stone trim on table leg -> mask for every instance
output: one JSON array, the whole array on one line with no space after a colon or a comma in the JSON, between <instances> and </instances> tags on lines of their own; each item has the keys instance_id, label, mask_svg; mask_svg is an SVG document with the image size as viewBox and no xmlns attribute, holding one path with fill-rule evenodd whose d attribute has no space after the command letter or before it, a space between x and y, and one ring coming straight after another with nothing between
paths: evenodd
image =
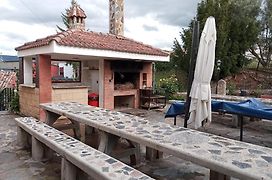
<instances>
[{"instance_id":1,"label":"stone trim on table leg","mask_svg":"<svg viewBox=\"0 0 272 180\"><path fill-rule=\"evenodd\" d=\"M222 174L212 170L210 170L210 180L230 180L231 179L230 176L228 176L224 174Z\"/></svg>"},{"instance_id":2,"label":"stone trim on table leg","mask_svg":"<svg viewBox=\"0 0 272 180\"><path fill-rule=\"evenodd\" d=\"M90 134L94 133L95 129L93 127L86 125L85 126L85 134L88 135L92 135Z\"/></svg>"},{"instance_id":3,"label":"stone trim on table leg","mask_svg":"<svg viewBox=\"0 0 272 180\"><path fill-rule=\"evenodd\" d=\"M80 124L80 123L76 121L74 121L69 119L73 125L73 132L76 139L81 140Z\"/></svg>"},{"instance_id":4,"label":"stone trim on table leg","mask_svg":"<svg viewBox=\"0 0 272 180\"><path fill-rule=\"evenodd\" d=\"M45 123L49 125L50 126L52 126L60 116L61 115L45 110L44 110L46 115L45 119Z\"/></svg>"},{"instance_id":5,"label":"stone trim on table leg","mask_svg":"<svg viewBox=\"0 0 272 180\"><path fill-rule=\"evenodd\" d=\"M119 137L102 131L99 131L100 136L100 140L98 150L105 153L109 155L111 154L113 149L117 143L119 138Z\"/></svg>"},{"instance_id":6,"label":"stone trim on table leg","mask_svg":"<svg viewBox=\"0 0 272 180\"><path fill-rule=\"evenodd\" d=\"M163 152L161 152L155 149L148 147L146 147L146 159L150 161L152 161L156 159L159 159L163 157Z\"/></svg>"},{"instance_id":7,"label":"stone trim on table leg","mask_svg":"<svg viewBox=\"0 0 272 180\"><path fill-rule=\"evenodd\" d=\"M134 154L130 155L130 162L132 165L136 165L140 164L141 159L139 158L141 158L140 149L140 144L138 143L133 142L128 140L129 143L131 148L133 148L134 152Z\"/></svg>"}]
</instances>

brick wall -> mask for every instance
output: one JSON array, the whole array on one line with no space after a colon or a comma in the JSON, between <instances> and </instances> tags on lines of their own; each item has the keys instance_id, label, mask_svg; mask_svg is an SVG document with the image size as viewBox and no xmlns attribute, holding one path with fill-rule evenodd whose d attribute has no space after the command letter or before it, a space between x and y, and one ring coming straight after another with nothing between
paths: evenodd
<instances>
[{"instance_id":1,"label":"brick wall","mask_svg":"<svg viewBox=\"0 0 272 180\"><path fill-rule=\"evenodd\" d=\"M88 89L86 88L77 88L73 89L53 89L52 92L52 102L56 102L69 101L78 102L83 104L87 104L88 100Z\"/></svg>"},{"instance_id":2,"label":"brick wall","mask_svg":"<svg viewBox=\"0 0 272 180\"><path fill-rule=\"evenodd\" d=\"M27 116L32 116L36 118L39 118L39 89L37 88L27 87L21 86L19 87L20 99L20 109L21 113Z\"/></svg>"}]
</instances>

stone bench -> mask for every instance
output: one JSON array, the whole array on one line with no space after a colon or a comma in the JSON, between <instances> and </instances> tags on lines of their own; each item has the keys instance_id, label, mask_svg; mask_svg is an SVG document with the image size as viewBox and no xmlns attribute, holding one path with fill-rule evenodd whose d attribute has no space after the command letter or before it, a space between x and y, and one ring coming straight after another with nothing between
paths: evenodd
<instances>
[{"instance_id":1,"label":"stone bench","mask_svg":"<svg viewBox=\"0 0 272 180\"><path fill-rule=\"evenodd\" d=\"M58 153L62 158L61 174L61 178L66 180L79 179L83 178L78 176L80 176L79 169L83 171L95 179L125 179L135 180L137 179L146 180L151 178L135 169L87 145L51 127L46 124L31 117L26 117L22 118L16 118L15 120L18 126L17 138L18 144L22 147L29 147L31 137L31 141L32 155L33 160L40 161L46 158L51 157L52 150Z\"/></svg>"}]
</instances>

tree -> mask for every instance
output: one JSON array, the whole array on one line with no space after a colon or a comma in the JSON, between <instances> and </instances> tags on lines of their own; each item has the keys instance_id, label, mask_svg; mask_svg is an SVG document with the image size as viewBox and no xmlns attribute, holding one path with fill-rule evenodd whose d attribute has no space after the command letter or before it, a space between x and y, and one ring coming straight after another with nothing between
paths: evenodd
<instances>
[{"instance_id":1,"label":"tree","mask_svg":"<svg viewBox=\"0 0 272 180\"><path fill-rule=\"evenodd\" d=\"M263 7L261 12L260 25L260 31L257 43L252 46L249 51L250 51L253 56L258 60L258 68L260 63L264 67L269 67L271 63L272 45L272 0L264 0L263 3Z\"/></svg>"},{"instance_id":2,"label":"tree","mask_svg":"<svg viewBox=\"0 0 272 180\"><path fill-rule=\"evenodd\" d=\"M245 64L249 62L246 56L246 53L251 46L256 42L258 35L258 29L259 25L257 19L259 14L260 4L260 0L202 0L198 5L196 18L200 23L200 33L201 33L205 23L206 19L210 16L214 16L216 21L217 32L216 53L216 60L220 59L222 63L220 69L220 77L224 77L231 74L235 73L241 69ZM189 62L190 56L192 28L191 23L189 28L185 30L181 33L181 39L183 43L183 53L179 53L179 50L174 42L173 51L179 56L178 61L187 66L186 68L188 69L188 63L183 62Z\"/></svg>"}]
</instances>

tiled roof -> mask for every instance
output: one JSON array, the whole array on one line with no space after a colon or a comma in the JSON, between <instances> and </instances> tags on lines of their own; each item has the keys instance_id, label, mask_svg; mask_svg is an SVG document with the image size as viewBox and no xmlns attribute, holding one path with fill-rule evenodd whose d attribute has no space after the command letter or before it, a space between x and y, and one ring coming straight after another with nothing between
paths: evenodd
<instances>
[{"instance_id":1,"label":"tiled roof","mask_svg":"<svg viewBox=\"0 0 272 180\"><path fill-rule=\"evenodd\" d=\"M16 72L0 71L0 90L4 89L5 88L11 88L15 87L16 83Z\"/></svg>"},{"instance_id":2,"label":"tiled roof","mask_svg":"<svg viewBox=\"0 0 272 180\"><path fill-rule=\"evenodd\" d=\"M35 40L37 41L30 42L16 48L17 51L34 48L48 45L51 41L55 40L58 45L63 46L75 47L92 49L107 50L132 53L148 55L163 56L168 56L169 54L162 50L133 40L122 36L116 36L118 35L99 33L80 30L68 30L63 32L40 39Z\"/></svg>"},{"instance_id":3,"label":"tiled roof","mask_svg":"<svg viewBox=\"0 0 272 180\"><path fill-rule=\"evenodd\" d=\"M83 9L82 8L81 9L79 5L75 3L67 12L67 16L70 17L80 17L85 18L87 17Z\"/></svg>"},{"instance_id":4,"label":"tiled roof","mask_svg":"<svg viewBox=\"0 0 272 180\"><path fill-rule=\"evenodd\" d=\"M18 62L19 60L20 59L16 56L6 55L0 55L0 63L1 61L6 62Z\"/></svg>"}]
</instances>

